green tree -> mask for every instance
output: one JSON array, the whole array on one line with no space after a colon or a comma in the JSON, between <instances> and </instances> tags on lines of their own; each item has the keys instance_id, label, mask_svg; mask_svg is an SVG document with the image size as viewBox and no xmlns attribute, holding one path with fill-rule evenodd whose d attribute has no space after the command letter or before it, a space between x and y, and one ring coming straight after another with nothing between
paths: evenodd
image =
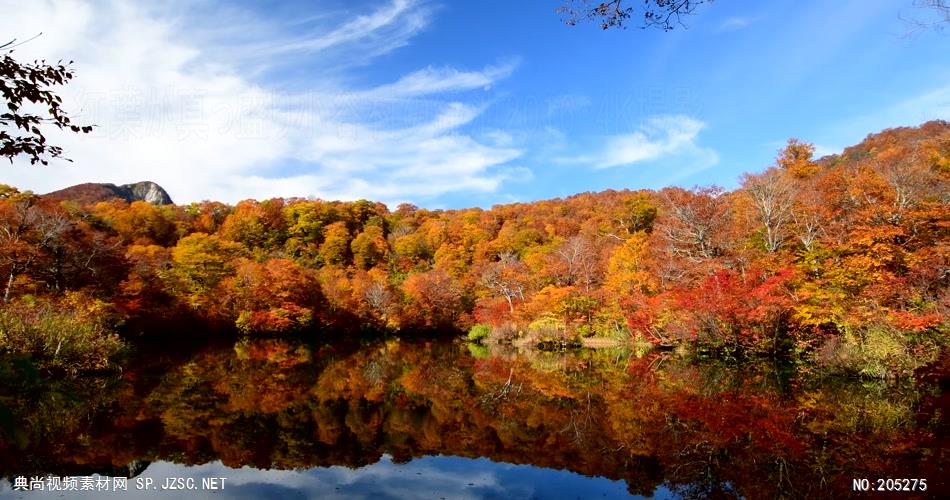
<instances>
[{"instance_id":1,"label":"green tree","mask_svg":"<svg viewBox=\"0 0 950 500\"><path fill-rule=\"evenodd\" d=\"M324 241L320 248L320 254L323 259L325 264L330 265L345 266L349 259L349 255L351 236L347 228L345 223L341 221L329 225L325 228L324 235Z\"/></svg>"},{"instance_id":2,"label":"green tree","mask_svg":"<svg viewBox=\"0 0 950 500\"><path fill-rule=\"evenodd\" d=\"M380 262L387 256L389 248L386 240L383 235L383 229L378 226L369 225L351 242L351 248L353 255L355 265L361 269L368 269Z\"/></svg>"},{"instance_id":3,"label":"green tree","mask_svg":"<svg viewBox=\"0 0 950 500\"><path fill-rule=\"evenodd\" d=\"M231 275L234 271L233 259L244 254L242 246L238 243L222 239L216 235L201 233L194 233L181 239L172 251L172 267L169 275L171 287L177 296L183 299L195 309L202 308L208 305L211 292L224 277Z\"/></svg>"}]
</instances>

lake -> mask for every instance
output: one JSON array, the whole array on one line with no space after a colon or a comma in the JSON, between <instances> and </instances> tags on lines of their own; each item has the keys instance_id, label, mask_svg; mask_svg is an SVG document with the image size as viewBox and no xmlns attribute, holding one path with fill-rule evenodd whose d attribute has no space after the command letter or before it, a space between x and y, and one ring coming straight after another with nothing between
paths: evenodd
<instances>
[{"instance_id":1,"label":"lake","mask_svg":"<svg viewBox=\"0 0 950 500\"><path fill-rule=\"evenodd\" d=\"M672 351L639 355L620 349L551 353L439 340L386 340L359 343L307 344L270 338L192 345L177 341L138 345L120 375L45 378L24 360L4 359L0 363L0 470L0 496L15 498L613 498L805 498L861 495L864 489L903 489L902 498L926 498L946 492L950 371L946 357L908 381L840 379L769 362L743 363L739 367L682 358Z\"/></svg>"}]
</instances>

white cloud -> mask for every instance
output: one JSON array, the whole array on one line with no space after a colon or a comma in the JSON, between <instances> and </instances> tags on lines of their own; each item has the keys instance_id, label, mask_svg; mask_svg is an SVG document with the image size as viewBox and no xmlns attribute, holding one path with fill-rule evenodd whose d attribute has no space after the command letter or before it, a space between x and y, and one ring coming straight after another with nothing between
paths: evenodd
<instances>
[{"instance_id":1,"label":"white cloud","mask_svg":"<svg viewBox=\"0 0 950 500\"><path fill-rule=\"evenodd\" d=\"M240 61L246 66L241 69L261 73L270 69L298 65L315 66L329 74L355 66L367 65L375 59L409 44L411 39L429 25L435 9L425 0L392 0L387 4L367 13L360 5L341 11L327 10L326 4L313 5L321 10L318 15L303 15L298 5L288 8L280 4L274 4L265 9L251 12L224 1L159 3L152 7L151 15L161 17L180 17L181 10L190 10L192 14L182 21L191 29L189 35L209 56L231 61Z\"/></svg>"},{"instance_id":2,"label":"white cloud","mask_svg":"<svg viewBox=\"0 0 950 500\"><path fill-rule=\"evenodd\" d=\"M306 38L274 46L273 50L276 54L299 51L321 51L332 47L350 44L357 41L390 39L396 43L384 44L381 50L387 52L406 44L408 38L427 23L426 14L410 15L417 2L410 0L393 0L391 4L368 15L361 15L346 22L338 28L324 35ZM387 32L380 33L383 29Z\"/></svg>"},{"instance_id":3,"label":"white cloud","mask_svg":"<svg viewBox=\"0 0 950 500\"><path fill-rule=\"evenodd\" d=\"M920 90L918 94L905 97L889 105L881 107L875 111L845 118L831 122L817 135L817 140L827 144L855 144L863 140L870 131L878 131L888 128L907 126L914 127L931 120L940 119L946 120L950 115L950 83L950 74L935 75L934 80L945 82L941 85ZM816 144L816 157L829 150L833 153L840 153L843 147L822 149Z\"/></svg>"},{"instance_id":4,"label":"white cloud","mask_svg":"<svg viewBox=\"0 0 950 500\"><path fill-rule=\"evenodd\" d=\"M336 21L337 29L308 36L297 31L278 36L279 26L259 26L259 19L228 12L228 32L240 31L233 22L246 22L250 36L223 46L221 35L194 28L212 24L213 19L194 19L195 12L150 11L137 2L119 1L104 3L75 0L53 0L22 3L0 0L0 31L22 39L43 30L46 34L16 50L17 58L75 59L76 80L58 90L76 121L98 125L91 135L50 133L50 142L63 146L73 164L55 161L48 167L32 167L20 159L7 169L4 182L41 193L83 182L127 183L150 179L164 186L179 204L209 198L233 203L241 199L283 196L313 196L332 199L370 198L391 203L422 200L458 191L494 191L518 169L504 165L523 153L509 144L478 140L462 130L484 112L485 104L444 98L447 92L479 92L511 74L517 63L508 62L469 72L449 67L419 69L390 83L362 89L340 83L351 79L354 63L340 61L343 54L365 62L404 45L427 24L431 9L415 0L395 0L375 11ZM253 79L275 63L258 61L268 59L311 60L327 66L327 78L315 77L303 90L279 91ZM258 42L265 34L274 36L265 42Z\"/></svg>"},{"instance_id":5,"label":"white cloud","mask_svg":"<svg viewBox=\"0 0 950 500\"><path fill-rule=\"evenodd\" d=\"M616 135L607 137L603 149L595 157L591 158L593 165L598 168L608 168L688 154L692 154L704 157L704 162L710 166L718 161L718 156L713 150L700 147L695 142L699 133L706 125L701 121L681 115L657 116L647 119L638 130L628 134Z\"/></svg>"},{"instance_id":6,"label":"white cloud","mask_svg":"<svg viewBox=\"0 0 950 500\"><path fill-rule=\"evenodd\" d=\"M700 131L705 128L705 122L683 115L660 115L650 117L643 121L635 131L625 134L613 135L599 138L587 147L590 153L569 157L565 156L553 157L551 161L557 164L583 164L598 169L603 169L639 165L641 172L662 175L662 181L656 185L663 186L679 182L694 174L707 169L719 163L719 155L715 150L699 145L697 141Z\"/></svg>"},{"instance_id":7,"label":"white cloud","mask_svg":"<svg viewBox=\"0 0 950 500\"><path fill-rule=\"evenodd\" d=\"M671 154L685 147L691 146L697 134L704 126L703 122L684 116L664 116L650 118L636 131L629 134L612 136L608 138L603 157L595 164L599 168L610 167L630 164L647 160L653 160L665 155Z\"/></svg>"},{"instance_id":8,"label":"white cloud","mask_svg":"<svg viewBox=\"0 0 950 500\"><path fill-rule=\"evenodd\" d=\"M950 115L950 84L945 83L941 86L928 89L917 95L908 97L897 102L892 105L874 113L860 117L854 120L855 124L862 123L866 129L871 122L871 129L882 129L886 127L907 126L916 126L927 121L937 119L947 119ZM947 81L946 74L943 81Z\"/></svg>"},{"instance_id":9,"label":"white cloud","mask_svg":"<svg viewBox=\"0 0 950 500\"><path fill-rule=\"evenodd\" d=\"M813 154L814 158L820 158L825 156L839 154L842 152L843 148L841 147L830 146L822 144L814 144L815 149Z\"/></svg>"},{"instance_id":10,"label":"white cloud","mask_svg":"<svg viewBox=\"0 0 950 500\"><path fill-rule=\"evenodd\" d=\"M746 27L750 25L753 20L748 17L730 17L726 19L719 25L717 30L720 32L732 31L741 29Z\"/></svg>"},{"instance_id":11,"label":"white cloud","mask_svg":"<svg viewBox=\"0 0 950 500\"><path fill-rule=\"evenodd\" d=\"M517 65L517 61L510 61L504 64L496 66L490 66L481 71L460 71L454 68L437 68L429 67L402 77L396 83L380 86L372 90L370 95L385 97L412 97L437 93L467 90L482 88L490 88L495 81L505 78L511 74Z\"/></svg>"}]
</instances>

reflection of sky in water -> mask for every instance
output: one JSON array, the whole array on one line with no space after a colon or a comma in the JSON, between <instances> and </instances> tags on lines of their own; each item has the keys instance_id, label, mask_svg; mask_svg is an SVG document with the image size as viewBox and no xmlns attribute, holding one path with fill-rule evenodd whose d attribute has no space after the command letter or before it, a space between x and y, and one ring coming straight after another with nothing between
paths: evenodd
<instances>
[{"instance_id":1,"label":"reflection of sky in water","mask_svg":"<svg viewBox=\"0 0 950 500\"><path fill-rule=\"evenodd\" d=\"M493 462L485 458L474 459L443 456L426 457L395 465L387 454L379 462L357 469L338 466L300 470L261 470L250 468L232 469L218 462L197 466L186 466L163 462L152 463L139 477L129 480L129 492L115 492L11 491L10 482L0 481L0 497L32 499L51 498L183 498L245 499L276 498L289 500L319 498L355 499L360 498L389 499L405 498L462 499L487 498L553 498L564 499L629 498L625 482L600 478L591 478L570 472L520 465ZM157 489L170 477L192 477L199 489L203 477L226 477L224 490L216 491L161 491ZM155 491L136 491L136 480L140 478L153 478ZM652 497L658 499L671 498L669 491L661 487Z\"/></svg>"}]
</instances>

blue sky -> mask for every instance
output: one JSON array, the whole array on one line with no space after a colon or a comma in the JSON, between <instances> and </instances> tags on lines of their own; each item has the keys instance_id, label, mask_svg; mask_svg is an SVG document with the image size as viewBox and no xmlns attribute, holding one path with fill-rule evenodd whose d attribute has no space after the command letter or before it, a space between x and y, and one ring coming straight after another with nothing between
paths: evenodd
<instances>
[{"instance_id":1,"label":"blue sky","mask_svg":"<svg viewBox=\"0 0 950 500\"><path fill-rule=\"evenodd\" d=\"M499 1L410 0L261 2L180 1L150 7L146 2L64 0L27 2L0 0L0 33L23 40L41 31L44 35L16 49L19 58L74 59L77 78L61 91L74 115L98 125L93 135L53 137L74 161L38 169L18 160L0 180L41 193L81 182L159 181L177 202L292 196L408 202L431 208L452 208L551 198L592 190L716 184L734 188L741 173L767 168L790 136L815 143L819 154L834 153L881 129L950 117L950 29L915 32L901 17L927 18L910 0L715 2L701 7L673 32L639 28L635 19L628 29L603 31L591 23L568 27L554 11L561 0Z\"/></svg>"},{"instance_id":2,"label":"blue sky","mask_svg":"<svg viewBox=\"0 0 950 500\"><path fill-rule=\"evenodd\" d=\"M291 500L311 498L342 499L376 498L380 499L419 498L481 499L488 498L645 498L628 493L627 481L585 476L567 471L496 462L483 458L469 458L446 456L426 456L395 464L391 455L384 454L377 462L360 467L336 466L292 470L243 468L236 469L214 462L194 466L160 462L152 462L143 473L127 482L127 490L115 492L70 492L70 498L123 498L129 500L153 498L167 498L169 492L161 489L167 478L183 478L192 480L197 490L189 498L247 499L278 498ZM61 498L61 493L33 491L28 495L12 491L8 482L0 482L0 497ZM204 478L224 478L223 488L215 491L200 490ZM658 486L650 498L663 500L674 497L666 486Z\"/></svg>"}]
</instances>

